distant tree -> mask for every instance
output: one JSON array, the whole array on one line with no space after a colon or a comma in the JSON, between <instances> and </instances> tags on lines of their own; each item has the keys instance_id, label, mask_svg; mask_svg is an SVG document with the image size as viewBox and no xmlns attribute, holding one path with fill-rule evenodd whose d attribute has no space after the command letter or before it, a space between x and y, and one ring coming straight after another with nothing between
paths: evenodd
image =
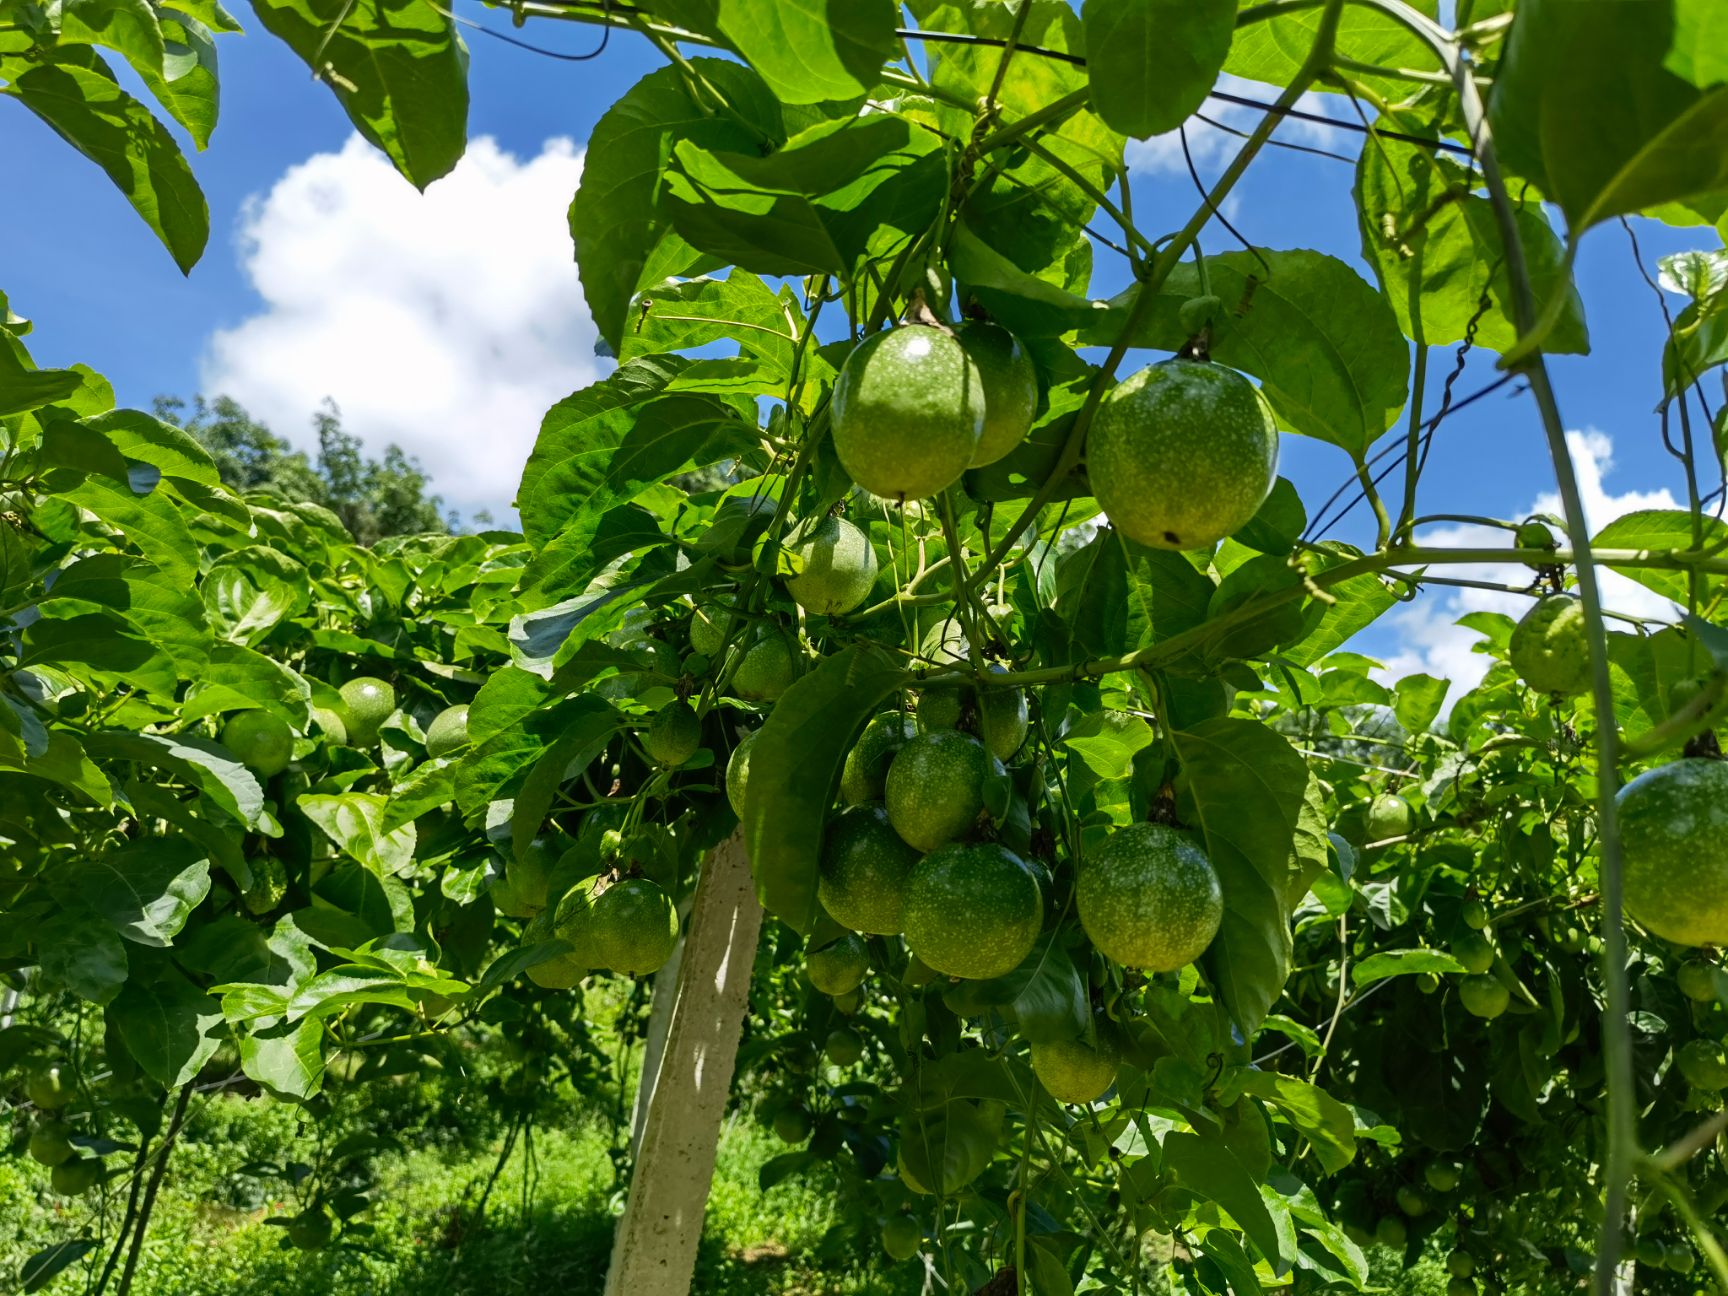
<instances>
[{"instance_id":1,"label":"distant tree","mask_svg":"<svg viewBox=\"0 0 1728 1296\"><path fill-rule=\"evenodd\" d=\"M208 449L224 482L237 490L270 492L286 500L314 502L334 512L359 542L368 546L387 536L458 529L456 514L444 514L441 498L428 492L429 480L417 461L393 443L386 447L381 460L366 457L361 439L343 429L339 407L327 397L312 419L319 446L316 461L267 428L233 398L195 396L189 404L183 398L162 396L155 400L157 416L181 425Z\"/></svg>"}]
</instances>

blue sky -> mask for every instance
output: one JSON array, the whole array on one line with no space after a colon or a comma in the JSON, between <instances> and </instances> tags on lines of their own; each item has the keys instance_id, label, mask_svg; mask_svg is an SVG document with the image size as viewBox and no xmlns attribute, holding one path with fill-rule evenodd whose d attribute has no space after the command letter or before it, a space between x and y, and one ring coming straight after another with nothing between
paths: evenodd
<instances>
[{"instance_id":1,"label":"blue sky","mask_svg":"<svg viewBox=\"0 0 1728 1296\"><path fill-rule=\"evenodd\" d=\"M211 204L212 240L201 264L185 279L104 176L16 104L0 105L14 200L0 205L0 287L37 327L30 343L41 364L89 363L109 376L124 404L227 385L285 435L302 439L314 403L328 393L343 403L351 429L379 445L393 439L426 461L446 498L467 508L503 504L544 407L600 372L561 221L584 141L604 108L660 60L641 38L619 32L596 62L557 63L470 32L472 101L470 160L421 198L356 140L335 99L244 10L248 35L221 39L222 111L210 148L193 162ZM1613 460L1596 493L1599 519L1681 488L1653 416L1662 319L1618 226L1589 235L1578 266L1594 354L1553 361L1567 426L1604 435L1580 442L1589 476ZM1440 433L1424 482L1423 511L1522 515L1553 486L1546 448L1529 400L1492 397L1450 421ZM1279 150L1255 167L1227 210L1248 239L1271 248L1319 248L1360 265L1347 164ZM1410 667L1456 665L1460 646L1444 629L1454 613L1479 603L1447 595L1417 616L1395 615L1364 643ZM1156 144L1133 147L1136 216L1148 231L1179 226L1197 201L1179 156ZM1330 446L1288 437L1283 469L1316 504L1348 475L1345 457ZM1710 229L1677 230L1640 222L1644 258L1718 243ZM592 48L598 31L573 24L534 23L518 35L570 52ZM1201 172L1214 175L1236 143L1208 132L1194 137ZM1351 135L1291 124L1288 138L1355 153ZM1096 293L1121 287L1120 258L1099 248ZM1468 393L1494 375L1487 361L1473 362L1458 389ZM1362 543L1365 509L1334 534ZM497 12L465 5L466 15L503 28ZM1214 227L1207 250L1227 250L1229 237ZM1445 374L1451 355L1437 352L1430 373ZM1342 118L1348 105L1321 105Z\"/></svg>"}]
</instances>

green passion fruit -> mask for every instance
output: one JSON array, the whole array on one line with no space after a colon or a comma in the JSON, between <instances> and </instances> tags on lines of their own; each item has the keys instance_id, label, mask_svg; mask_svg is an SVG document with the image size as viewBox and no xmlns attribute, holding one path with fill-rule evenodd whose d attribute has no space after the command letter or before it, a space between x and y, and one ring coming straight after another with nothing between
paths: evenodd
<instances>
[{"instance_id":1,"label":"green passion fruit","mask_svg":"<svg viewBox=\"0 0 1728 1296\"><path fill-rule=\"evenodd\" d=\"M1710 964L1700 960L1689 960L1681 965L1676 973L1676 984L1685 997L1697 1003L1710 1003L1717 1000L1716 971Z\"/></svg>"},{"instance_id":2,"label":"green passion fruit","mask_svg":"<svg viewBox=\"0 0 1728 1296\"><path fill-rule=\"evenodd\" d=\"M76 1149L70 1140L70 1128L63 1122L56 1120L46 1120L37 1124L31 1133L28 1144L28 1154L40 1164L52 1168L72 1159L76 1154Z\"/></svg>"},{"instance_id":3,"label":"green passion fruit","mask_svg":"<svg viewBox=\"0 0 1728 1296\"><path fill-rule=\"evenodd\" d=\"M673 769L688 761L701 747L701 723L694 710L686 702L676 701L658 711L642 735L643 747L658 764Z\"/></svg>"},{"instance_id":4,"label":"green passion fruit","mask_svg":"<svg viewBox=\"0 0 1728 1296\"><path fill-rule=\"evenodd\" d=\"M838 1027L830 1032L824 1044L823 1053L830 1062L841 1068L851 1067L861 1059L863 1052L863 1039L856 1031L848 1027Z\"/></svg>"},{"instance_id":5,"label":"green passion fruit","mask_svg":"<svg viewBox=\"0 0 1728 1296\"><path fill-rule=\"evenodd\" d=\"M340 714L346 729L348 742L356 747L370 747L377 742L379 730L396 708L395 692L390 684L375 677L362 676L349 681L340 687L341 707Z\"/></svg>"},{"instance_id":6,"label":"green passion fruit","mask_svg":"<svg viewBox=\"0 0 1728 1296\"><path fill-rule=\"evenodd\" d=\"M1696 1089L1714 1092L1728 1087L1728 1059L1724 1058L1723 1046L1714 1040L1695 1038L1683 1045L1676 1053L1676 1064L1681 1074L1690 1086Z\"/></svg>"},{"instance_id":7,"label":"green passion fruit","mask_svg":"<svg viewBox=\"0 0 1728 1296\"><path fill-rule=\"evenodd\" d=\"M64 1108L72 1102L75 1095L70 1074L63 1068L53 1063L35 1068L26 1079L26 1096L33 1105L43 1111L56 1111Z\"/></svg>"},{"instance_id":8,"label":"green passion fruit","mask_svg":"<svg viewBox=\"0 0 1728 1296\"><path fill-rule=\"evenodd\" d=\"M783 1108L773 1116L772 1127L775 1135L787 1144L797 1144L805 1142L810 1136L814 1127L809 1113L802 1106L794 1105Z\"/></svg>"},{"instance_id":9,"label":"green passion fruit","mask_svg":"<svg viewBox=\"0 0 1728 1296\"><path fill-rule=\"evenodd\" d=\"M890 823L885 808L876 802L849 808L833 819L828 826L820 862L818 897L825 911L842 926L870 934L895 935L902 931L904 894L908 878L920 859L919 852L903 840Z\"/></svg>"},{"instance_id":10,"label":"green passion fruit","mask_svg":"<svg viewBox=\"0 0 1728 1296\"><path fill-rule=\"evenodd\" d=\"M1581 601L1562 595L1551 595L1536 603L1517 624L1509 641L1508 654L1511 667L1529 687L1543 693L1568 696L1584 693L1590 682L1589 642Z\"/></svg>"},{"instance_id":11,"label":"green passion fruit","mask_svg":"<svg viewBox=\"0 0 1728 1296\"><path fill-rule=\"evenodd\" d=\"M1467 973L1474 975L1486 974L1492 967L1495 959L1494 946L1487 936L1478 931L1468 930L1459 935L1451 944L1451 952Z\"/></svg>"},{"instance_id":12,"label":"green passion fruit","mask_svg":"<svg viewBox=\"0 0 1728 1296\"><path fill-rule=\"evenodd\" d=\"M792 644L784 631L770 630L757 640L744 655L732 677L732 687L739 696L754 701L773 701L786 691L797 675L797 663Z\"/></svg>"},{"instance_id":13,"label":"green passion fruit","mask_svg":"<svg viewBox=\"0 0 1728 1296\"><path fill-rule=\"evenodd\" d=\"M425 746L429 757L444 757L469 744L468 728L469 704L458 704L446 708L436 716L426 730Z\"/></svg>"},{"instance_id":14,"label":"green passion fruit","mask_svg":"<svg viewBox=\"0 0 1728 1296\"><path fill-rule=\"evenodd\" d=\"M1687 946L1728 944L1728 762L1698 757L1681 759L1648 771L1628 783L1617 796L1620 834L1625 860L1625 896L1628 913L1657 936Z\"/></svg>"},{"instance_id":15,"label":"green passion fruit","mask_svg":"<svg viewBox=\"0 0 1728 1296\"><path fill-rule=\"evenodd\" d=\"M1037 371L1029 355L1012 333L993 322L972 319L959 324L954 335L981 375L986 415L981 436L969 466L983 466L1001 460L1024 440L1032 425L1038 402Z\"/></svg>"},{"instance_id":16,"label":"green passion fruit","mask_svg":"<svg viewBox=\"0 0 1728 1296\"><path fill-rule=\"evenodd\" d=\"M1131 539L1151 547L1180 550L1207 547L1236 531L1253 518L1275 484L1278 459L1278 431L1263 397L1245 377L1228 368L1205 361L1175 359L1150 366L1122 381L1103 399L1088 435L1088 473L1093 492L1112 525Z\"/></svg>"},{"instance_id":17,"label":"green passion fruit","mask_svg":"<svg viewBox=\"0 0 1728 1296\"><path fill-rule=\"evenodd\" d=\"M871 493L889 499L916 499L936 494L957 481L976 455L987 418L982 374L959 341L943 329L912 323L873 335L852 351L836 380L831 403L831 437L837 455L852 480Z\"/></svg>"},{"instance_id":18,"label":"green passion fruit","mask_svg":"<svg viewBox=\"0 0 1728 1296\"><path fill-rule=\"evenodd\" d=\"M102 1174L102 1162L94 1156L77 1156L64 1161L52 1168L50 1182L52 1192L62 1196L80 1196L90 1191L100 1181Z\"/></svg>"},{"instance_id":19,"label":"green passion fruit","mask_svg":"<svg viewBox=\"0 0 1728 1296\"><path fill-rule=\"evenodd\" d=\"M1395 793L1382 793L1374 797L1368 808L1366 816L1366 832L1369 843L1407 836L1413 824L1413 814L1410 804Z\"/></svg>"},{"instance_id":20,"label":"green passion fruit","mask_svg":"<svg viewBox=\"0 0 1728 1296\"><path fill-rule=\"evenodd\" d=\"M1133 824L1115 831L1081 863L1076 890L1076 902L1082 926L1098 950L1125 967L1171 972L1193 962L1208 948L1223 918L1223 897L1218 877L1205 851L1187 835L1164 824Z\"/></svg>"},{"instance_id":21,"label":"green passion fruit","mask_svg":"<svg viewBox=\"0 0 1728 1296\"><path fill-rule=\"evenodd\" d=\"M918 1253L922 1245L924 1236L923 1229L917 1220L904 1214L889 1219L883 1224L880 1236L883 1249L890 1258L898 1262L909 1260Z\"/></svg>"},{"instance_id":22,"label":"green passion fruit","mask_svg":"<svg viewBox=\"0 0 1728 1296\"><path fill-rule=\"evenodd\" d=\"M1558 545L1555 535L1547 524L1537 519L1531 519L1519 524L1514 533L1514 547L1519 549L1546 550L1551 554L1557 551ZM1524 563L1535 571L1554 564L1550 562L1529 562Z\"/></svg>"},{"instance_id":23,"label":"green passion fruit","mask_svg":"<svg viewBox=\"0 0 1728 1296\"><path fill-rule=\"evenodd\" d=\"M811 984L819 991L831 997L846 994L858 989L869 970L870 963L868 945L856 933L847 933L828 944L809 953L806 958L806 971Z\"/></svg>"},{"instance_id":24,"label":"green passion fruit","mask_svg":"<svg viewBox=\"0 0 1728 1296\"><path fill-rule=\"evenodd\" d=\"M1079 1039L1066 1041L1034 1042L1031 1046L1031 1060L1034 1072L1047 1091L1061 1103L1088 1104L1103 1096L1115 1081L1118 1069L1118 1055L1114 1049L1101 1040L1096 1047Z\"/></svg>"},{"instance_id":25,"label":"green passion fruit","mask_svg":"<svg viewBox=\"0 0 1728 1296\"><path fill-rule=\"evenodd\" d=\"M645 878L628 878L610 885L594 900L588 925L594 961L600 966L621 974L639 976L658 971L672 954L680 930L676 908L660 886Z\"/></svg>"},{"instance_id":26,"label":"green passion fruit","mask_svg":"<svg viewBox=\"0 0 1728 1296\"><path fill-rule=\"evenodd\" d=\"M745 810L747 784L751 750L762 730L754 730L744 736L734 749L728 763L725 782L728 800L735 814L742 820Z\"/></svg>"},{"instance_id":27,"label":"green passion fruit","mask_svg":"<svg viewBox=\"0 0 1728 1296\"><path fill-rule=\"evenodd\" d=\"M797 572L786 579L787 591L798 604L809 612L833 616L853 611L866 600L876 580L879 564L867 534L848 520L829 515L785 547L797 566Z\"/></svg>"},{"instance_id":28,"label":"green passion fruit","mask_svg":"<svg viewBox=\"0 0 1728 1296\"><path fill-rule=\"evenodd\" d=\"M732 614L723 609L708 609L698 607L693 610L689 625L689 642L693 651L711 659L717 657L725 643L727 625Z\"/></svg>"},{"instance_id":29,"label":"green passion fruit","mask_svg":"<svg viewBox=\"0 0 1728 1296\"><path fill-rule=\"evenodd\" d=\"M1493 975L1475 974L1464 977L1459 984L1459 998L1466 1011L1477 1017L1492 1020L1506 1012L1510 1004L1510 991Z\"/></svg>"},{"instance_id":30,"label":"green passion fruit","mask_svg":"<svg viewBox=\"0 0 1728 1296\"><path fill-rule=\"evenodd\" d=\"M894 756L905 743L917 734L917 726L911 718L897 711L878 714L869 721L844 762L840 785L841 798L850 806L880 800L884 797L887 774Z\"/></svg>"},{"instance_id":31,"label":"green passion fruit","mask_svg":"<svg viewBox=\"0 0 1728 1296\"><path fill-rule=\"evenodd\" d=\"M563 849L563 840L549 835L534 838L520 858L511 857L506 860L502 879L493 885L492 894L496 907L509 917L530 918L547 906L552 869Z\"/></svg>"},{"instance_id":32,"label":"green passion fruit","mask_svg":"<svg viewBox=\"0 0 1728 1296\"><path fill-rule=\"evenodd\" d=\"M1002 976L1019 966L1033 948L1043 924L1043 896L1038 881L1024 860L998 843L972 845L949 844L931 851L912 872L906 887L903 913L906 944L930 968L952 977L982 980Z\"/></svg>"},{"instance_id":33,"label":"green passion fruit","mask_svg":"<svg viewBox=\"0 0 1728 1296\"><path fill-rule=\"evenodd\" d=\"M984 781L1001 767L978 739L951 729L921 734L905 743L894 757L886 778L885 799L890 822L905 841L924 852L969 833L984 810Z\"/></svg>"},{"instance_id":34,"label":"green passion fruit","mask_svg":"<svg viewBox=\"0 0 1728 1296\"><path fill-rule=\"evenodd\" d=\"M294 735L289 725L279 717L262 710L242 711L226 722L220 734L221 743L236 755L245 766L258 776L268 778L280 773L287 767L292 754Z\"/></svg>"}]
</instances>

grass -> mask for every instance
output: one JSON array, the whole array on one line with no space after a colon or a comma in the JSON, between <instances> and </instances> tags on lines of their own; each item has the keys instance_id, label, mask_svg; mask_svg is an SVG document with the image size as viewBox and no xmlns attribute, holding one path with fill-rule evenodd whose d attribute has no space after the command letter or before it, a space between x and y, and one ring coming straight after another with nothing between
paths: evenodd
<instances>
[{"instance_id":1,"label":"grass","mask_svg":"<svg viewBox=\"0 0 1728 1296\"><path fill-rule=\"evenodd\" d=\"M531 1166L521 1143L495 1185L483 1220L475 1209L503 1142L502 1128L487 1137L455 1137L382 1151L341 1186L364 1194L369 1205L326 1251L304 1252L285 1245L284 1231L263 1221L301 1209L299 1192L279 1171L297 1160L309 1166L320 1160L314 1127L301 1128L295 1109L265 1100L210 1099L193 1115L166 1179L132 1290L135 1296L410 1296L502 1296L551 1290L576 1296L601 1293L620 1196L614 1189L610 1128L588 1115L535 1131ZM828 1253L821 1244L837 1217L832 1190L818 1178L787 1181L761 1193L756 1169L784 1146L736 1117L724 1130L692 1289L708 1296L909 1296L920 1288L921 1269L915 1262L891 1268ZM46 1171L21 1158L0 1164L0 1292L33 1251L71 1237L99 1234L102 1202L98 1194L69 1203L46 1194ZM77 1292L100 1266L101 1249L54 1281L49 1291ZM117 1189L109 1199L110 1227L122 1203Z\"/></svg>"}]
</instances>

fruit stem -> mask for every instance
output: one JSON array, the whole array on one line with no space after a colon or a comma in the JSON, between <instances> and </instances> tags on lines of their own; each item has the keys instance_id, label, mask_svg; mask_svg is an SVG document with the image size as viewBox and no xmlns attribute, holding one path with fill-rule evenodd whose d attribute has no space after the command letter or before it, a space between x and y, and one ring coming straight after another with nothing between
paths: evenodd
<instances>
[{"instance_id":1,"label":"fruit stem","mask_svg":"<svg viewBox=\"0 0 1728 1296\"><path fill-rule=\"evenodd\" d=\"M953 507L953 487L944 490L939 497L939 511L941 526L950 561L951 578L958 606L962 609L967 626L968 654L974 673L980 677L985 674L979 634L989 629L991 624L977 597L965 564Z\"/></svg>"}]
</instances>

